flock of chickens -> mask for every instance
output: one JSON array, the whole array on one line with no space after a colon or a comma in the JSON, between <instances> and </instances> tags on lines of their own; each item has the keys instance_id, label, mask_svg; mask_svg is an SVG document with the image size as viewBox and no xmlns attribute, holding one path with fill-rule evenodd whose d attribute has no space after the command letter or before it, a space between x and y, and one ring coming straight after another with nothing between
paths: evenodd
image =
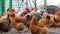
<instances>
[{"instance_id":1,"label":"flock of chickens","mask_svg":"<svg viewBox=\"0 0 60 34\"><path fill-rule=\"evenodd\" d=\"M45 16L44 14L44 17L39 20L38 21L35 15L34 14L31 18L31 19L32 20L28 20L30 16L30 15L21 16L17 16L17 12L13 9L8 9L7 12L4 13L4 17L3 15L0 19L0 31L5 32L11 31L10 30L12 27L19 31L24 29L24 26L27 26L28 27L29 30L30 28L31 34L48 34L48 28L52 26L54 27L58 27L60 20L60 9L56 9L56 14L55 15L51 14L48 14L48 12ZM27 22L29 21L29 23ZM27 24L28 24L29 25L27 25Z\"/></svg>"}]
</instances>

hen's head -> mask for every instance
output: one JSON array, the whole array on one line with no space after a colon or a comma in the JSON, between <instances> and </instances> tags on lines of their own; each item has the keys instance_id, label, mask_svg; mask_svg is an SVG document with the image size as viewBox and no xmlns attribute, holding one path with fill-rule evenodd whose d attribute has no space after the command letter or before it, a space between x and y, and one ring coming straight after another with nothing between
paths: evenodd
<instances>
[{"instance_id":1,"label":"hen's head","mask_svg":"<svg viewBox=\"0 0 60 34\"><path fill-rule=\"evenodd\" d=\"M36 16L33 16L31 22L33 24L37 24L37 21Z\"/></svg>"},{"instance_id":2,"label":"hen's head","mask_svg":"<svg viewBox=\"0 0 60 34\"><path fill-rule=\"evenodd\" d=\"M14 9L10 9L10 16L13 17L17 15L17 13Z\"/></svg>"}]
</instances>

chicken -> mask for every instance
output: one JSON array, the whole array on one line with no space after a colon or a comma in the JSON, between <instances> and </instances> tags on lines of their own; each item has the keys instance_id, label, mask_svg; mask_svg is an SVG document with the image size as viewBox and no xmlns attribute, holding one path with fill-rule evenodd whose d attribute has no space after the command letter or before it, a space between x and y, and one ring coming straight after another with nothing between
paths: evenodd
<instances>
[{"instance_id":1,"label":"chicken","mask_svg":"<svg viewBox=\"0 0 60 34\"><path fill-rule=\"evenodd\" d=\"M10 12L5 12L5 13L0 19L1 20L2 20L6 19L9 13Z\"/></svg>"},{"instance_id":2,"label":"chicken","mask_svg":"<svg viewBox=\"0 0 60 34\"><path fill-rule=\"evenodd\" d=\"M19 31L24 29L24 24L21 22L17 23L14 19L10 18L11 20L11 26L17 30Z\"/></svg>"},{"instance_id":3,"label":"chicken","mask_svg":"<svg viewBox=\"0 0 60 34\"><path fill-rule=\"evenodd\" d=\"M58 27L58 22L55 18L55 15L51 14L49 14L51 18L49 22L52 23L50 25L54 27Z\"/></svg>"},{"instance_id":4,"label":"chicken","mask_svg":"<svg viewBox=\"0 0 60 34\"><path fill-rule=\"evenodd\" d=\"M7 10L8 11L5 11L3 15L9 14L8 13L10 9L9 7Z\"/></svg>"},{"instance_id":5,"label":"chicken","mask_svg":"<svg viewBox=\"0 0 60 34\"><path fill-rule=\"evenodd\" d=\"M49 22L49 21L51 17L47 15L48 16L45 16L42 20L41 18L38 22L38 26L42 29L41 30L40 34L48 34L48 28L50 23Z\"/></svg>"},{"instance_id":6,"label":"chicken","mask_svg":"<svg viewBox=\"0 0 60 34\"><path fill-rule=\"evenodd\" d=\"M11 9L8 11L10 11L9 14L10 14L10 18L15 20L16 23L14 25L17 23L17 24L21 22L25 25L26 25L28 21L28 17L30 17L28 15L24 16L17 16L17 12L16 14L15 10ZM12 27L17 28L15 26ZM8 13L9 12L5 13L8 14ZM12 23L14 21L10 22ZM21 24L20 26L22 26ZM11 24L11 25L12 25L13 24Z\"/></svg>"},{"instance_id":7,"label":"chicken","mask_svg":"<svg viewBox=\"0 0 60 34\"><path fill-rule=\"evenodd\" d=\"M34 16L31 21L30 24L30 30L32 34L48 34L48 26L50 17L48 16L45 18L41 19L38 21L36 21L36 17Z\"/></svg>"},{"instance_id":8,"label":"chicken","mask_svg":"<svg viewBox=\"0 0 60 34\"><path fill-rule=\"evenodd\" d=\"M23 22L25 26L27 22L27 18L25 16L23 17L19 17L15 16L10 18L14 19L17 23L22 22Z\"/></svg>"},{"instance_id":9,"label":"chicken","mask_svg":"<svg viewBox=\"0 0 60 34\"><path fill-rule=\"evenodd\" d=\"M22 22L24 23L25 26L27 22L27 16L17 16L17 13L14 11L10 10L10 17L16 21L17 23Z\"/></svg>"},{"instance_id":10,"label":"chicken","mask_svg":"<svg viewBox=\"0 0 60 34\"><path fill-rule=\"evenodd\" d=\"M1 19L5 19L7 17L8 14L9 13L9 16L10 16L10 20L11 20L10 26L12 26L14 28L18 30L23 30L24 27L24 24L22 22L19 23L16 22L15 17L17 15L16 12L13 9L8 10L12 12L5 12L5 15ZM19 20L17 19L17 20ZM17 17L18 18L18 17Z\"/></svg>"},{"instance_id":11,"label":"chicken","mask_svg":"<svg viewBox=\"0 0 60 34\"><path fill-rule=\"evenodd\" d=\"M58 24L60 28L60 9L56 9L55 19L58 23Z\"/></svg>"},{"instance_id":12,"label":"chicken","mask_svg":"<svg viewBox=\"0 0 60 34\"><path fill-rule=\"evenodd\" d=\"M21 15L22 16L24 16L30 12L28 8L25 8Z\"/></svg>"},{"instance_id":13,"label":"chicken","mask_svg":"<svg viewBox=\"0 0 60 34\"><path fill-rule=\"evenodd\" d=\"M55 19L58 21L60 21L60 9L56 9Z\"/></svg>"},{"instance_id":14,"label":"chicken","mask_svg":"<svg viewBox=\"0 0 60 34\"><path fill-rule=\"evenodd\" d=\"M17 12L13 9L8 10L11 12L9 12L11 17L16 16L17 16Z\"/></svg>"},{"instance_id":15,"label":"chicken","mask_svg":"<svg viewBox=\"0 0 60 34\"><path fill-rule=\"evenodd\" d=\"M35 16L33 16L31 21L30 24L29 29L30 27L31 34L39 34L40 32L40 27L39 27Z\"/></svg>"},{"instance_id":16,"label":"chicken","mask_svg":"<svg viewBox=\"0 0 60 34\"><path fill-rule=\"evenodd\" d=\"M8 7L7 12L6 10L0 20L2 19L2 20L6 19L9 13L9 9Z\"/></svg>"},{"instance_id":17,"label":"chicken","mask_svg":"<svg viewBox=\"0 0 60 34\"><path fill-rule=\"evenodd\" d=\"M52 20L52 17L50 15L46 15L46 16L38 21L37 21L35 16L32 19L30 23L30 30L32 34L48 34L48 29L51 25L56 25L55 22L51 21ZM51 22L50 21L51 21ZM51 23L52 22L52 23Z\"/></svg>"},{"instance_id":18,"label":"chicken","mask_svg":"<svg viewBox=\"0 0 60 34\"><path fill-rule=\"evenodd\" d=\"M9 15L5 15L4 17L6 18L1 18L0 21L0 31L5 32L6 32L10 31L11 27L10 24L10 20Z\"/></svg>"}]
</instances>

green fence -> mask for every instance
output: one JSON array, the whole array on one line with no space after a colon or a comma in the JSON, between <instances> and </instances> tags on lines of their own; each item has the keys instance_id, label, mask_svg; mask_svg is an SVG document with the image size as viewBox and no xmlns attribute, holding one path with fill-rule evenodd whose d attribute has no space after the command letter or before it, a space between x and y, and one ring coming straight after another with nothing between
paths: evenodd
<instances>
[{"instance_id":1,"label":"green fence","mask_svg":"<svg viewBox=\"0 0 60 34\"><path fill-rule=\"evenodd\" d=\"M9 8L12 8L12 0L9 0Z\"/></svg>"},{"instance_id":2,"label":"green fence","mask_svg":"<svg viewBox=\"0 0 60 34\"><path fill-rule=\"evenodd\" d=\"M5 11L5 0L0 0L0 16L2 16ZM12 8L12 0L9 0L9 8Z\"/></svg>"},{"instance_id":3,"label":"green fence","mask_svg":"<svg viewBox=\"0 0 60 34\"><path fill-rule=\"evenodd\" d=\"M5 11L5 0L1 0L2 4L1 2L1 14L2 16Z\"/></svg>"}]
</instances>

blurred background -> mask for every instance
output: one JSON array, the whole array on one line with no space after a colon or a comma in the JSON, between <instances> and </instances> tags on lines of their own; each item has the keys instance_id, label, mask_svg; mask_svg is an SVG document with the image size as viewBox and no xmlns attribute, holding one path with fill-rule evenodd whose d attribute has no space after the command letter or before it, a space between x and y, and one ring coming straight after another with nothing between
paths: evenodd
<instances>
[{"instance_id":1,"label":"blurred background","mask_svg":"<svg viewBox=\"0 0 60 34\"><path fill-rule=\"evenodd\" d=\"M58 7L60 8L60 0L0 0L0 15L4 15L3 14L8 8L12 8L16 10L17 12L18 10L20 14L25 8L29 8L29 9L33 7L37 7L36 8L36 9L40 9L46 7L46 6L51 7L55 7L53 6ZM35 3L35 4L34 5L34 3ZM36 6L35 5L36 3Z\"/></svg>"},{"instance_id":2,"label":"blurred background","mask_svg":"<svg viewBox=\"0 0 60 34\"><path fill-rule=\"evenodd\" d=\"M26 7L27 8L30 10L32 9L30 8L35 8L37 10L35 11L40 11L42 8L44 11L44 8L46 12L46 9L49 14L51 14L49 13L55 14L55 9L58 8L60 9L60 0L0 0L0 16L3 16L3 14L6 10L7 11L8 8L12 8L16 10L18 13L18 15L22 14L22 13ZM28 29L26 28L22 31L24 32L17 32L19 33L15 32L16 30L12 28L11 31L10 31L7 33L6 34L32 34L28 31L25 32L23 31ZM53 28L49 29L50 32L48 33L53 34L60 34L60 28ZM2 33L4 34L6 33Z\"/></svg>"}]
</instances>

